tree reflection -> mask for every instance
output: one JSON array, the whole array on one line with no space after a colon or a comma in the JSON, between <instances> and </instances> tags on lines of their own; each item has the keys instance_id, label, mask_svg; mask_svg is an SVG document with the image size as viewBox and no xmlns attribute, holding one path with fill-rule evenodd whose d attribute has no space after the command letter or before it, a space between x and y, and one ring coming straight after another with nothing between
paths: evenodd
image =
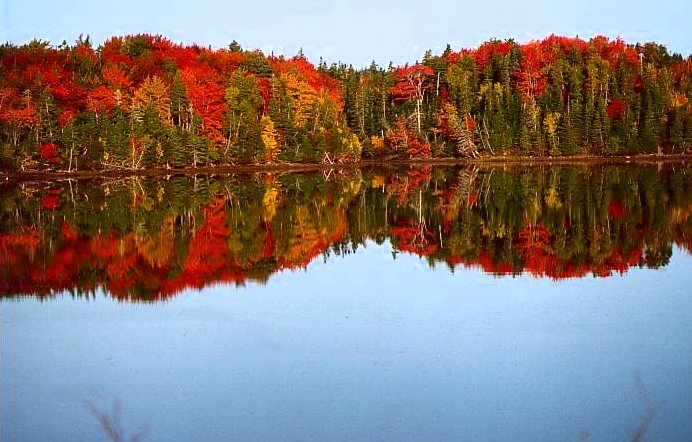
<instances>
[{"instance_id":1,"label":"tree reflection","mask_svg":"<svg viewBox=\"0 0 692 442\"><path fill-rule=\"evenodd\" d=\"M692 180L689 166L571 166L496 168L417 167L332 170L321 173L270 173L236 176L179 176L3 184L0 219L0 289L4 296L31 295L42 297L65 291L81 296L92 296L100 286L116 299L161 300L187 289L222 283L243 284L249 281L264 283L277 271L303 268L319 255L341 255L353 252L367 241L391 242L395 252L423 256L431 266L444 263L449 269L474 267L495 275L527 274L557 279L623 273L632 267L660 268L669 262L674 245L692 252Z\"/></svg>"}]
</instances>

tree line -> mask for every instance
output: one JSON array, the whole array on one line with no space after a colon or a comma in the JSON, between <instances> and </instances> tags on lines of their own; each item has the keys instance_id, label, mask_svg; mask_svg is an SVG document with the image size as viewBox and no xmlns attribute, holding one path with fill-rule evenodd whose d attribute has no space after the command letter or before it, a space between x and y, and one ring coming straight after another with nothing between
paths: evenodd
<instances>
[{"instance_id":1,"label":"tree line","mask_svg":"<svg viewBox=\"0 0 692 442\"><path fill-rule=\"evenodd\" d=\"M19 47L8 43L0 47L0 168L19 171L135 169L294 162L355 162L365 159L410 159L503 156L620 155L689 153L692 141L692 57L684 58L655 43L632 44L600 37L587 40L555 36L523 44L510 40L491 40L474 49L446 50L439 55L426 52L419 63L383 68L374 63L361 70L345 64L310 63L302 54L289 58L244 49L235 42L222 50L176 44L161 36L139 35L112 38L95 48L87 37L55 47L37 39Z\"/></svg>"}]
</instances>

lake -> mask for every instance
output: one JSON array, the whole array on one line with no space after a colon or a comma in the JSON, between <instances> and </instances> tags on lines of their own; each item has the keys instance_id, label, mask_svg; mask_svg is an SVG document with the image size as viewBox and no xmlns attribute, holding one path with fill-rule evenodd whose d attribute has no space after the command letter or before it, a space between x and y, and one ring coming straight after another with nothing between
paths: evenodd
<instances>
[{"instance_id":1,"label":"lake","mask_svg":"<svg viewBox=\"0 0 692 442\"><path fill-rule=\"evenodd\" d=\"M9 181L0 185L1 435L2 441L367 440L692 440L692 167L681 162L655 165L414 166L332 169L315 172Z\"/></svg>"}]
</instances>

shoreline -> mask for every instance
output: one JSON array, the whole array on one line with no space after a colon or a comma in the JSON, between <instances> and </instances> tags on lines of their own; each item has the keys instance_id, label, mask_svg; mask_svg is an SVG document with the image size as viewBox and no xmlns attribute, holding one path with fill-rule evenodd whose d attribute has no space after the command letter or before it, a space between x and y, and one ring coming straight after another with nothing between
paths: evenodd
<instances>
[{"instance_id":1,"label":"shoreline","mask_svg":"<svg viewBox=\"0 0 692 442\"><path fill-rule=\"evenodd\" d=\"M669 155L647 154L649 155L607 156L581 155L552 157L510 156L492 156L473 158L450 158L373 160L339 163L288 163L233 165L169 168L154 168L135 170L118 169L70 171L28 171L24 172L8 171L0 171L0 181L14 181L77 179L84 179L130 177L153 177L177 175L200 175L233 174L310 172L337 169L356 169L374 167L389 167L437 165L442 166L512 166L531 167L541 165L573 165L580 166L603 165L627 165L631 164L654 165L692 162L692 154L677 154Z\"/></svg>"}]
</instances>

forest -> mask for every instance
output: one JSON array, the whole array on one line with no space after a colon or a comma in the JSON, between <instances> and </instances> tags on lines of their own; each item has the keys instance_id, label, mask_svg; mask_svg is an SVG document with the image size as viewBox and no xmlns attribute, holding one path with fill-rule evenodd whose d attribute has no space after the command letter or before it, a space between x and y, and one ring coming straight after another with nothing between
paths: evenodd
<instances>
[{"instance_id":1,"label":"forest","mask_svg":"<svg viewBox=\"0 0 692 442\"><path fill-rule=\"evenodd\" d=\"M117 299L148 302L166 299L188 289L199 289L214 284L264 283L277 272L305 269L315 259L335 260L368 247L390 246L394 259L403 254L419 257L440 271L471 268L498 276L523 275L556 279L619 275L637 267L656 268L667 266L676 246L683 253L692 253L692 175L690 167L670 164L659 166L452 167L422 166L400 168L340 169L309 173L264 173L225 176L187 175L171 176L166 179L130 177L42 182L26 181L3 185L0 195L0 297L31 296L48 297L67 292L75 296L93 297L102 290Z\"/></svg>"},{"instance_id":2,"label":"forest","mask_svg":"<svg viewBox=\"0 0 692 442\"><path fill-rule=\"evenodd\" d=\"M356 68L346 64L311 63L301 54L291 58L263 54L257 50L245 50L235 41L223 49L177 44L159 35L114 36L95 48L88 37L55 46L39 39L20 46L6 44L0 47L0 171L19 172L131 170L295 163L355 163L363 161L414 160L445 158L670 155L691 153L692 141L692 57L673 54L657 43L635 44L598 36L589 40L556 36L521 44L511 40L491 40L474 49L453 50L449 45L442 54L425 53L419 62L402 66Z\"/></svg>"}]
</instances>

